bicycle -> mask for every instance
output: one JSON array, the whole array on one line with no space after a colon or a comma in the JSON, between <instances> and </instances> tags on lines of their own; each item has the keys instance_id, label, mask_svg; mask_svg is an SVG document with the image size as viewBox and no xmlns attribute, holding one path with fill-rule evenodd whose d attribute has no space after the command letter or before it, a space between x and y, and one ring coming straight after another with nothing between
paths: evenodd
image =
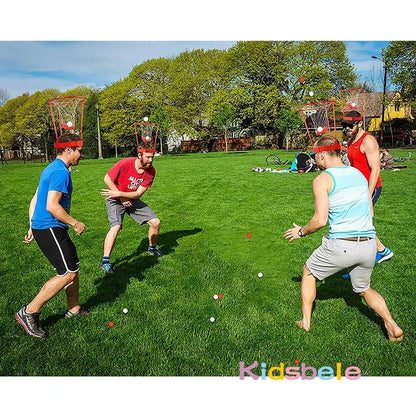
<instances>
[{"instance_id":1,"label":"bicycle","mask_svg":"<svg viewBox=\"0 0 416 416\"><path fill-rule=\"evenodd\" d=\"M269 165L288 165L292 163L288 160L288 159L282 162L278 156L274 154L271 154L266 157L266 164Z\"/></svg>"},{"instance_id":2,"label":"bicycle","mask_svg":"<svg viewBox=\"0 0 416 416\"><path fill-rule=\"evenodd\" d=\"M401 157L393 158L394 162L405 162L410 160L411 158L411 152L409 152L408 157Z\"/></svg>"}]
</instances>

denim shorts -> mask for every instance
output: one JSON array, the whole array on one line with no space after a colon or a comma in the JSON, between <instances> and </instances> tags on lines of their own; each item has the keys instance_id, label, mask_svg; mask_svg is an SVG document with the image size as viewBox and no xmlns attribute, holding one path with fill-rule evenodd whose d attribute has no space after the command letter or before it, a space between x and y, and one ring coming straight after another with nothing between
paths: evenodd
<instances>
[{"instance_id":1,"label":"denim shorts","mask_svg":"<svg viewBox=\"0 0 416 416\"><path fill-rule=\"evenodd\" d=\"M382 186L375 188L375 189L372 196L372 201L373 207L379 198L381 194L382 190Z\"/></svg>"}]
</instances>

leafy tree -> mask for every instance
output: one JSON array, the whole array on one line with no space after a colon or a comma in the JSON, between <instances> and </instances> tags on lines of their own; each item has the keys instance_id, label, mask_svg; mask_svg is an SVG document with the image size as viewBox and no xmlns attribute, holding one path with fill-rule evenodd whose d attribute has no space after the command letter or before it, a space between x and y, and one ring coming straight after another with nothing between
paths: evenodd
<instances>
[{"instance_id":1,"label":"leafy tree","mask_svg":"<svg viewBox=\"0 0 416 416\"><path fill-rule=\"evenodd\" d=\"M282 136L286 139L286 148L288 148L289 142L293 135L295 131L299 129L302 124L302 119L299 112L295 110L281 109L274 123L274 127L278 132Z\"/></svg>"},{"instance_id":2,"label":"leafy tree","mask_svg":"<svg viewBox=\"0 0 416 416\"><path fill-rule=\"evenodd\" d=\"M136 122L140 122L144 116L148 116L150 122L157 122L159 125L159 134L160 152L163 154L162 137L167 135L171 128L172 120L169 92L169 87L171 80L171 72L172 60L165 58L158 58L143 63L135 67L129 75L128 80L131 89L129 93L135 101L134 102Z\"/></svg>"},{"instance_id":3,"label":"leafy tree","mask_svg":"<svg viewBox=\"0 0 416 416\"><path fill-rule=\"evenodd\" d=\"M149 114L152 106L166 106L170 103L169 94L169 88L171 81L171 72L172 60L167 58L160 58L147 61L133 68L126 80L130 89L129 94L135 101L138 109L137 120L141 119L143 114Z\"/></svg>"},{"instance_id":4,"label":"leafy tree","mask_svg":"<svg viewBox=\"0 0 416 416\"><path fill-rule=\"evenodd\" d=\"M48 100L59 95L59 91L55 90L47 89L39 92L39 91L28 97L24 104L17 110L16 115L17 119L16 122L16 126L19 132L26 134L28 136L35 136L44 133L49 130L53 130L52 122Z\"/></svg>"},{"instance_id":5,"label":"leafy tree","mask_svg":"<svg viewBox=\"0 0 416 416\"><path fill-rule=\"evenodd\" d=\"M279 42L271 41L250 41L246 42L239 42L228 50L233 76L232 85L240 95L235 98L236 106L242 121L242 127L250 127L257 131L270 131L278 110L286 100L281 88L285 75L285 63L286 53L284 47Z\"/></svg>"},{"instance_id":6,"label":"leafy tree","mask_svg":"<svg viewBox=\"0 0 416 416\"><path fill-rule=\"evenodd\" d=\"M18 119L17 114L18 109L22 107L30 97L26 96L19 96L15 98L8 100L0 109L0 139L4 147L9 147L14 139L19 133L19 130L17 126Z\"/></svg>"},{"instance_id":7,"label":"leafy tree","mask_svg":"<svg viewBox=\"0 0 416 416\"><path fill-rule=\"evenodd\" d=\"M80 96L84 97L88 99L89 96L96 91L96 88L83 85L81 85L74 88L67 90L60 95L64 97L71 96Z\"/></svg>"},{"instance_id":8,"label":"leafy tree","mask_svg":"<svg viewBox=\"0 0 416 416\"><path fill-rule=\"evenodd\" d=\"M123 147L132 150L135 146L134 130L133 126L135 122L142 119L141 111L138 107L138 102L137 98L131 95L132 88L131 83L128 78L116 82L110 86L102 90L100 94L100 118L102 137L102 141L108 141L111 145Z\"/></svg>"},{"instance_id":9,"label":"leafy tree","mask_svg":"<svg viewBox=\"0 0 416 416\"><path fill-rule=\"evenodd\" d=\"M240 115L243 127L252 127L254 132L271 133L275 127L275 121L283 109L289 109L308 100L317 100L328 99L338 94L338 90L346 86L352 86L356 81L356 76L346 54L346 48L344 42L326 41L321 42L263 41L245 41L238 43L229 49L229 58L232 62L233 74L232 87L238 92L239 98L234 101ZM283 138L280 136L277 144L281 147ZM313 99L308 96L309 91L314 92Z\"/></svg>"},{"instance_id":10,"label":"leafy tree","mask_svg":"<svg viewBox=\"0 0 416 416\"><path fill-rule=\"evenodd\" d=\"M238 119L238 112L234 106L226 103L224 103L218 107L213 115L213 122L214 126L223 130L226 148L226 152L228 152L228 138L229 132L236 129L236 123Z\"/></svg>"},{"instance_id":11,"label":"leafy tree","mask_svg":"<svg viewBox=\"0 0 416 416\"><path fill-rule=\"evenodd\" d=\"M32 144L40 145L38 146L44 149L45 155L50 155L53 150L53 144L55 141L55 136L48 100L59 96L59 91L52 89L46 89L42 91L39 91L28 97L24 104L16 110L16 122L15 126L18 131L31 139Z\"/></svg>"},{"instance_id":12,"label":"leafy tree","mask_svg":"<svg viewBox=\"0 0 416 416\"><path fill-rule=\"evenodd\" d=\"M391 41L383 52L383 59L386 65L387 73L395 84L399 87L402 97L416 104L416 41Z\"/></svg>"},{"instance_id":13,"label":"leafy tree","mask_svg":"<svg viewBox=\"0 0 416 416\"><path fill-rule=\"evenodd\" d=\"M87 157L94 158L98 158L98 136L97 115L97 111L96 104L100 102L100 93L99 89L93 89L89 90L89 94L84 104L83 125L83 138L84 146L83 144L84 154Z\"/></svg>"},{"instance_id":14,"label":"leafy tree","mask_svg":"<svg viewBox=\"0 0 416 416\"><path fill-rule=\"evenodd\" d=\"M152 122L158 123L159 127L159 133L158 133L160 145L160 153L163 154L163 142L162 140L164 136L166 138L171 130L172 122L172 117L169 113L167 107L158 104L151 105L151 108L149 121Z\"/></svg>"},{"instance_id":15,"label":"leafy tree","mask_svg":"<svg viewBox=\"0 0 416 416\"><path fill-rule=\"evenodd\" d=\"M169 86L169 97L171 113L175 130L181 134L190 133L199 137L209 136L210 132L207 114L208 110L209 100L218 91L228 85L228 80L230 76L227 66L226 51L212 50L204 51L199 49L188 52L185 52L181 54L172 61L172 80Z\"/></svg>"},{"instance_id":16,"label":"leafy tree","mask_svg":"<svg viewBox=\"0 0 416 416\"><path fill-rule=\"evenodd\" d=\"M297 79L303 78L303 84L305 91L314 91L314 100L324 100L338 95L340 89L354 87L357 80L353 65L349 61L346 51L346 46L344 42L338 41L301 41L290 44L291 50L287 63L287 77L292 78L294 73ZM298 96L292 95L293 100Z\"/></svg>"}]
</instances>

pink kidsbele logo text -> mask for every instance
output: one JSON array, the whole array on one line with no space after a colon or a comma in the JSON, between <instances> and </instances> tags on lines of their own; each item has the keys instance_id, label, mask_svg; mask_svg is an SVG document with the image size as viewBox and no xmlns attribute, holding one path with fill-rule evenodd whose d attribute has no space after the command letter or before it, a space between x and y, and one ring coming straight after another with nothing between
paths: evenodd
<instances>
[{"instance_id":1,"label":"pink kidsbele logo text","mask_svg":"<svg viewBox=\"0 0 416 416\"><path fill-rule=\"evenodd\" d=\"M295 360L296 366L285 366L284 362L277 366L272 366L267 369L267 364L263 362L260 366L260 375L255 373L259 371L258 370L259 363L255 361L250 365L246 366L245 362L241 361L240 364L240 372L239 376L240 380L244 380L247 375L252 379L256 380L260 379L264 381L267 377L273 380L295 380L299 379L304 380L312 380L317 377L323 380L330 380L334 378L339 381L344 377L348 380L358 380L361 376L361 369L355 366L348 366L343 372L342 363L338 362L334 369L330 366L323 366L318 369L311 366L307 366L304 362L299 365L299 360ZM256 372L252 371L256 369Z\"/></svg>"}]
</instances>

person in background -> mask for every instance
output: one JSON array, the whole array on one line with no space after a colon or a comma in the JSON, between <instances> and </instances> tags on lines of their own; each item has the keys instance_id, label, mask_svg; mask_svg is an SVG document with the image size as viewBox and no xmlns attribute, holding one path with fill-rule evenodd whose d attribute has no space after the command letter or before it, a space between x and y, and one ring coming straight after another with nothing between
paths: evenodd
<instances>
[{"instance_id":1,"label":"person in background","mask_svg":"<svg viewBox=\"0 0 416 416\"><path fill-rule=\"evenodd\" d=\"M392 155L389 153L388 149L383 149L381 152L380 158L380 162L381 170L390 169L392 169L394 164L394 160Z\"/></svg>"},{"instance_id":2,"label":"person in background","mask_svg":"<svg viewBox=\"0 0 416 416\"><path fill-rule=\"evenodd\" d=\"M351 165L359 170L367 179L369 191L372 198L373 207L382 193L382 182L380 174L380 162L379 147L377 141L374 136L363 130L363 122L361 114L357 110L353 110L345 115L342 125L344 129L344 133L348 139L348 146L347 153L348 159ZM384 261L389 260L393 257L394 253L391 249L383 244L380 239L376 236L377 251L375 259L376 263L380 263Z\"/></svg>"}]
</instances>

